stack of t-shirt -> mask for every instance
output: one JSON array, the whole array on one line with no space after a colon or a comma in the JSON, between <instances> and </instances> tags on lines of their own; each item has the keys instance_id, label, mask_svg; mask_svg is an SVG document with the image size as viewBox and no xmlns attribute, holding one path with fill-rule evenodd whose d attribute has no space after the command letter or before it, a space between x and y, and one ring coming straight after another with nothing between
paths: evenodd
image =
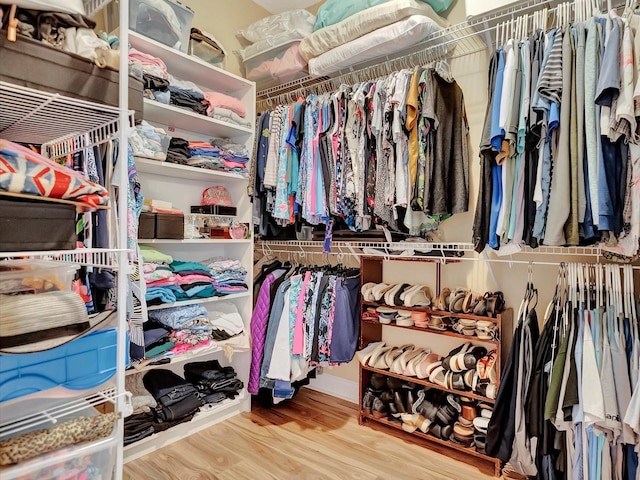
<instances>
[{"instance_id":1,"label":"stack of t-shirt","mask_svg":"<svg viewBox=\"0 0 640 480\"><path fill-rule=\"evenodd\" d=\"M239 260L223 259L212 259L208 261L208 267L212 274L212 281L215 288L220 294L230 294L246 292L248 290L245 279L247 273Z\"/></svg>"}]
</instances>

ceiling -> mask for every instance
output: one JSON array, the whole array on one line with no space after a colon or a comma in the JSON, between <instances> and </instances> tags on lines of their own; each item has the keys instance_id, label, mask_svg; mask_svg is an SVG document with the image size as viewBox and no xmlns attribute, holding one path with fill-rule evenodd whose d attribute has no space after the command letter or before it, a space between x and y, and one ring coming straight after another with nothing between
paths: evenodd
<instances>
[{"instance_id":1,"label":"ceiling","mask_svg":"<svg viewBox=\"0 0 640 480\"><path fill-rule=\"evenodd\" d=\"M267 10L273 14L278 13L289 10L304 8L316 4L320 0L251 0L255 3Z\"/></svg>"}]
</instances>

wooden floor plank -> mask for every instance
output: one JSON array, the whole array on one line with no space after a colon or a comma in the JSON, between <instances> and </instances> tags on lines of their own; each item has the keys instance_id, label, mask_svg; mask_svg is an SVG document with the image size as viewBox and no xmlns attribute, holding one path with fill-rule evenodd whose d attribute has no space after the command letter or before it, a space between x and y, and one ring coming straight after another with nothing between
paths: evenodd
<instances>
[{"instance_id":1,"label":"wooden floor plank","mask_svg":"<svg viewBox=\"0 0 640 480\"><path fill-rule=\"evenodd\" d=\"M357 405L304 388L295 398L272 409L267 409L257 406L250 412L239 415L125 465L124 480L240 480L269 479L288 480L343 479L347 480L406 479L451 480L492 480L490 463L478 468L476 459L455 454L447 449L433 450L433 446L422 440L415 442L398 431L375 424L371 427L357 425Z\"/></svg>"}]
</instances>

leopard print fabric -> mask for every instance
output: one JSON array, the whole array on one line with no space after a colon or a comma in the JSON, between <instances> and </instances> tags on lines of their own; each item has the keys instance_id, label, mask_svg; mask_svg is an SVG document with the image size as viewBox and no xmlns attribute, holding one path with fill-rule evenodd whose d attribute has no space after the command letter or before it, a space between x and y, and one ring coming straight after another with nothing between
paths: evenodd
<instances>
[{"instance_id":1,"label":"leopard print fabric","mask_svg":"<svg viewBox=\"0 0 640 480\"><path fill-rule=\"evenodd\" d=\"M109 436L113 430L115 424L119 417L118 412L90 417L84 417L72 420L51 428L38 430L0 442L0 465L4 466L13 464L27 460L61 448L92 441Z\"/></svg>"}]
</instances>

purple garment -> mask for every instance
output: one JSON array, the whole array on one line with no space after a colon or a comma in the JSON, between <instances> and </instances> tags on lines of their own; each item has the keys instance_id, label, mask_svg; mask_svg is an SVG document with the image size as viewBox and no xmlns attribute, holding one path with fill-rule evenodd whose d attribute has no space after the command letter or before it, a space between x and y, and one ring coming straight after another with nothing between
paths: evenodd
<instances>
[{"instance_id":1,"label":"purple garment","mask_svg":"<svg viewBox=\"0 0 640 480\"><path fill-rule=\"evenodd\" d=\"M252 350L252 355L251 366L248 385L248 392L251 394L257 394L259 388L260 372L264 351L264 346L269 315L270 307L270 288L277 277L271 272L265 279L261 287L251 320Z\"/></svg>"}]
</instances>

